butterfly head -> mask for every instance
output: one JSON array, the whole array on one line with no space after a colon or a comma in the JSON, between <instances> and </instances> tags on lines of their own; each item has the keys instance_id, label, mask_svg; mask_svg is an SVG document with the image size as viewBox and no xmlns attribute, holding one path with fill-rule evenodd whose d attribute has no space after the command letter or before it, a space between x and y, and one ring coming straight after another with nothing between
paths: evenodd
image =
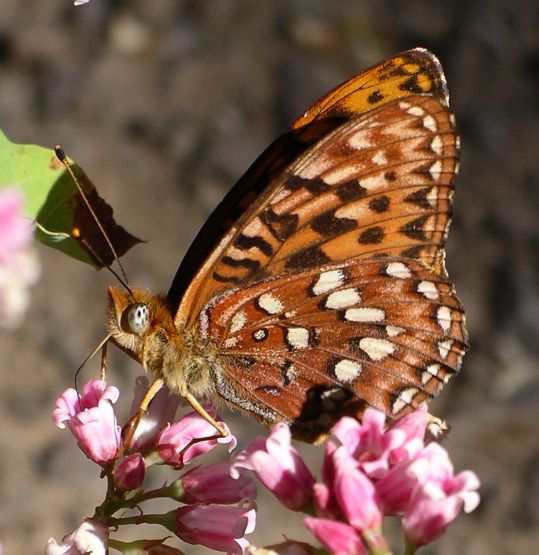
<instances>
[{"instance_id":1,"label":"butterfly head","mask_svg":"<svg viewBox=\"0 0 539 555\"><path fill-rule=\"evenodd\" d=\"M145 346L156 334L160 330L167 335L167 329L173 329L173 320L162 296L155 296L146 291L134 288L129 293L118 288L111 286L108 291L109 300L107 312L107 327L115 343L131 354L145 366Z\"/></svg>"}]
</instances>

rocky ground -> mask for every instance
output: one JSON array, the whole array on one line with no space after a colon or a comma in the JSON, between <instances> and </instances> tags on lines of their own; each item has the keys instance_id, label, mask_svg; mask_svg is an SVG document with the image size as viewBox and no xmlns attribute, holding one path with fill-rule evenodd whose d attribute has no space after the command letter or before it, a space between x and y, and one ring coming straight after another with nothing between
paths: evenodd
<instances>
[{"instance_id":1,"label":"rocky ground","mask_svg":"<svg viewBox=\"0 0 539 555\"><path fill-rule=\"evenodd\" d=\"M75 10L68 0L0 0L0 126L12 141L50 146L60 143L83 167L115 209L119 222L150 243L137 247L124 258L131 282L165 291L184 251L209 212L255 157L310 102L347 77L396 52L420 45L435 51L444 65L462 138L462 165L456 188L454 223L448 247L448 267L468 312L471 347L461 373L446 390L435 407L454 427L446 444L458 469L473 468L482 480L482 505L472 515L459 518L445 537L424 553L484 555L539 552L539 287L539 187L537 183L537 105L538 33L536 5L531 1L430 2L421 0L231 2L164 0L126 2L98 0ZM42 552L48 536L60 537L89 513L102 495L94 466L83 457L69 437L51 425L50 415L55 397L73 382L73 371L103 335L104 294L111 277L44 248L39 250L44 272L23 328L1 336L0 447L0 536L6 555ZM261 513L255 541L260 544L278 541L281 535L308 538L299 525L270 504ZM129 388L137 367L123 356L111 352L112 379L123 388ZM241 419L236 420L244 441L259 429ZM317 457L316 449L302 446L305 453ZM87 368L85 378L98 371L96 365Z\"/></svg>"}]
</instances>

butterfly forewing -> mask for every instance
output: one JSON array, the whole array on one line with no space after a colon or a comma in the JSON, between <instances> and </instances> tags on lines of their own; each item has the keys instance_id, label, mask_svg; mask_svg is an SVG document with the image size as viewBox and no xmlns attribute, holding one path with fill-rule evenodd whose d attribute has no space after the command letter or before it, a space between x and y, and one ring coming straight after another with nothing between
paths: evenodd
<instances>
[{"instance_id":1,"label":"butterfly forewing","mask_svg":"<svg viewBox=\"0 0 539 555\"><path fill-rule=\"evenodd\" d=\"M304 129L310 124L332 119L356 117L360 114L399 98L404 98L411 95L426 94L438 99L447 107L448 101L447 87L440 63L431 53L424 49L418 48L403 53L372 67L363 73L352 78L335 88L319 100L291 125L291 129ZM315 136L311 130L301 135L304 139L308 136Z\"/></svg>"},{"instance_id":2,"label":"butterfly forewing","mask_svg":"<svg viewBox=\"0 0 539 555\"><path fill-rule=\"evenodd\" d=\"M443 247L447 232L452 191L451 183L457 164L457 141L450 115L439 100L425 96L413 96L406 99L392 102L345 123L302 154L266 191L233 227L198 289L199 303L224 289L276 275L354 258L380 255L414 257L443 274ZM196 306L190 317L196 315L202 306Z\"/></svg>"},{"instance_id":3,"label":"butterfly forewing","mask_svg":"<svg viewBox=\"0 0 539 555\"><path fill-rule=\"evenodd\" d=\"M230 191L204 224L181 263L167 295L167 302L173 312L178 312L178 321L184 323L192 312L190 304L200 297L198 288L210 266L212 255L234 223L247 211L251 211L258 198L283 171L290 164L311 146L345 122L392 101L419 94L427 94L447 106L448 94L445 79L439 62L433 54L422 48L417 48L397 55L374 66L337 87L315 103L301 116L291 124L288 130L268 147ZM178 310L181 299L183 308Z\"/></svg>"}]
</instances>

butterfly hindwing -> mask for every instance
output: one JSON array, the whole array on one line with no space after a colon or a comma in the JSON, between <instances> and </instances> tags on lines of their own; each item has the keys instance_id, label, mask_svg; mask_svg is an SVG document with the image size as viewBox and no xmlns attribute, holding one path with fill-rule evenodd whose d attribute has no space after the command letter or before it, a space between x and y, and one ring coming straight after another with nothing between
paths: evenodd
<instances>
[{"instance_id":1,"label":"butterfly hindwing","mask_svg":"<svg viewBox=\"0 0 539 555\"><path fill-rule=\"evenodd\" d=\"M201 339L217 346L216 383L217 393L236 406L253 414L266 423L282 420L292 423L297 436L308 439L324 432L342 414L360 416L366 405L374 406L395 419L423 401L437 395L443 386L459 368L466 345L463 311L451 284L413 259L391 257L342 263L270 279L224 294L208 306L202 314L203 332Z\"/></svg>"}]
</instances>

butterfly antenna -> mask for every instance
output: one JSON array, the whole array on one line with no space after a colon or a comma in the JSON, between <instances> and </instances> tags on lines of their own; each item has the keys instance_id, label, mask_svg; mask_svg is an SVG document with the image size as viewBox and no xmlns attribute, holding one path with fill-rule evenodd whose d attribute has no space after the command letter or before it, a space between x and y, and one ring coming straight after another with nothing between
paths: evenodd
<instances>
[{"instance_id":1,"label":"butterfly antenna","mask_svg":"<svg viewBox=\"0 0 539 555\"><path fill-rule=\"evenodd\" d=\"M105 240L111 252L121 271L123 279L109 265L105 264L102 260L86 241L81 237L78 229L73 230L73 236L83 243L85 247L95 258L102 266L106 267L127 290L132 296L132 292L128 284L127 276L114 247L109 237L98 218L72 169L67 157L60 145L56 145L54 150L57 157L71 177L77 188L77 189Z\"/></svg>"}]
</instances>

